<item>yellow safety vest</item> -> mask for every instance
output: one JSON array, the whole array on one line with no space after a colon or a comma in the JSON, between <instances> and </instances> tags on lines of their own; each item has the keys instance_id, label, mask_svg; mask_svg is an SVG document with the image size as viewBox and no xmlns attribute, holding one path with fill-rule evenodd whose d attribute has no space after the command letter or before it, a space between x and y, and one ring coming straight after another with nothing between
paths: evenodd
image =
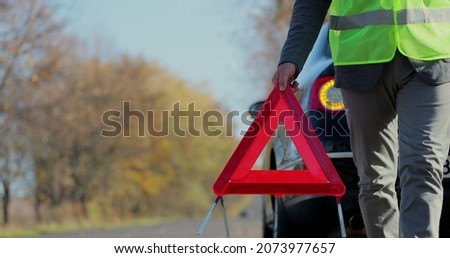
<instances>
[{"instance_id":1,"label":"yellow safety vest","mask_svg":"<svg viewBox=\"0 0 450 258\"><path fill-rule=\"evenodd\" d=\"M332 55L335 65L346 65L380 63L391 61L397 49L404 55L418 60L434 60L446 58L450 58L450 0L333 0L330 9L330 42Z\"/></svg>"}]
</instances>

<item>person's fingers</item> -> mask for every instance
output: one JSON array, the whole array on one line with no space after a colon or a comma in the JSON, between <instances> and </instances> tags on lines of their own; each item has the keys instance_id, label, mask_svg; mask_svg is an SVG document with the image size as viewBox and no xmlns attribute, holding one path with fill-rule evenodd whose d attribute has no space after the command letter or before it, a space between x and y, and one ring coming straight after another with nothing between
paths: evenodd
<instances>
[{"instance_id":1,"label":"person's fingers","mask_svg":"<svg viewBox=\"0 0 450 258\"><path fill-rule=\"evenodd\" d=\"M272 82L274 87L279 87L279 71L278 68L272 77Z\"/></svg>"},{"instance_id":2,"label":"person's fingers","mask_svg":"<svg viewBox=\"0 0 450 258\"><path fill-rule=\"evenodd\" d=\"M298 81L294 80L293 82L292 80L291 87L295 90L293 91L298 91L299 89L299 85Z\"/></svg>"},{"instance_id":3,"label":"person's fingers","mask_svg":"<svg viewBox=\"0 0 450 258\"><path fill-rule=\"evenodd\" d=\"M281 91L282 91L286 90L287 86L289 83L289 75L287 74L285 70L281 70L283 71L280 71L279 76L279 86Z\"/></svg>"},{"instance_id":4,"label":"person's fingers","mask_svg":"<svg viewBox=\"0 0 450 258\"><path fill-rule=\"evenodd\" d=\"M288 82L288 76L284 70L280 68L278 68L274 74L272 78L272 82L274 87L279 87L281 91L284 91L286 89Z\"/></svg>"},{"instance_id":5,"label":"person's fingers","mask_svg":"<svg viewBox=\"0 0 450 258\"><path fill-rule=\"evenodd\" d=\"M287 87L292 87L294 88L298 86L298 83L293 81L295 77L296 73L296 68L294 64L290 63L282 63L277 69L272 78L272 82L274 87L278 87L282 91L286 90Z\"/></svg>"}]
</instances>

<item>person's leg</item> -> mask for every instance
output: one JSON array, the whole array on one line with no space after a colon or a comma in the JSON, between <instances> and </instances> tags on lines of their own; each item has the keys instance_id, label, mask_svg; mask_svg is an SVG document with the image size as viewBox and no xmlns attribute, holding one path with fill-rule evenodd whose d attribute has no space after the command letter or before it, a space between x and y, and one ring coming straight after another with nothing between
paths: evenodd
<instances>
[{"instance_id":1,"label":"person's leg","mask_svg":"<svg viewBox=\"0 0 450 258\"><path fill-rule=\"evenodd\" d=\"M341 89L347 111L347 120L349 125L352 151L360 179L359 185L360 189L359 200L366 231L368 237L398 237L399 231L399 217L398 202L395 187L397 176L398 138L397 117L395 101L396 90L390 80L382 79L379 83L368 91L358 92L346 89ZM392 69L387 64L384 70L385 78L392 77Z\"/></svg>"},{"instance_id":2,"label":"person's leg","mask_svg":"<svg viewBox=\"0 0 450 258\"><path fill-rule=\"evenodd\" d=\"M400 149L399 168L401 189L400 212L400 237L439 237L439 222L441 213L443 197L442 179L443 175L443 166L448 154L450 131L450 83L438 86L429 85L417 75L401 88L397 95L397 104L399 127L399 145Z\"/></svg>"}]
</instances>

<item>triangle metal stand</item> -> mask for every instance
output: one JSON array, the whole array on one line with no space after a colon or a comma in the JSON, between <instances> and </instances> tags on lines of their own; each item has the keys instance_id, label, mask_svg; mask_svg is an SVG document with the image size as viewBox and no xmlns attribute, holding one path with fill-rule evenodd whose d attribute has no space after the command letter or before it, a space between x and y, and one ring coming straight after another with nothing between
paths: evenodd
<instances>
[{"instance_id":1,"label":"triangle metal stand","mask_svg":"<svg viewBox=\"0 0 450 258\"><path fill-rule=\"evenodd\" d=\"M341 201L340 197L336 197L337 208L338 212L339 221L341 233L342 238L346 238L347 237L346 232L344 219L342 207Z\"/></svg>"},{"instance_id":2,"label":"triangle metal stand","mask_svg":"<svg viewBox=\"0 0 450 258\"><path fill-rule=\"evenodd\" d=\"M227 238L230 238L230 232L229 227L228 218L226 210L222 196L217 196L211 207L201 225L197 233L199 236L203 234L204 230L212 215L219 201L222 209L222 214L224 222L225 230Z\"/></svg>"},{"instance_id":3,"label":"triangle metal stand","mask_svg":"<svg viewBox=\"0 0 450 258\"><path fill-rule=\"evenodd\" d=\"M212 215L219 201L222 209L222 214L224 222L225 230L227 238L231 238L230 233L228 218L226 210L224 203L223 198L218 196L213 203L205 218L202 223L197 233L199 236L203 234L204 230ZM342 207L340 198L336 197L337 208L340 228L342 239L347 237L344 220ZM274 238L280 237L276 234L278 226L278 219L279 209L282 201L281 197L275 197L274 226Z\"/></svg>"}]
</instances>

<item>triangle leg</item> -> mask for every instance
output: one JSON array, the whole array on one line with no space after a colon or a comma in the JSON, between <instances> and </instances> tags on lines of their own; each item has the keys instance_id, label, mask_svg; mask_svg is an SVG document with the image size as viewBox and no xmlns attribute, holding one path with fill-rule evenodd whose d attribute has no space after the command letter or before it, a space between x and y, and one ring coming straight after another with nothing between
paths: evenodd
<instances>
[{"instance_id":1,"label":"triangle leg","mask_svg":"<svg viewBox=\"0 0 450 258\"><path fill-rule=\"evenodd\" d=\"M219 197L216 197L216 198L207 214L199 229L197 234L201 236L206 226L214 211L217 206L219 199Z\"/></svg>"},{"instance_id":2,"label":"triangle leg","mask_svg":"<svg viewBox=\"0 0 450 258\"><path fill-rule=\"evenodd\" d=\"M222 210L224 222L226 233L227 237L230 238L230 233L228 219L226 209L224 204L223 197L220 197L220 202Z\"/></svg>"},{"instance_id":3,"label":"triangle leg","mask_svg":"<svg viewBox=\"0 0 450 258\"><path fill-rule=\"evenodd\" d=\"M280 211L282 203L282 201L281 197L275 197L274 200L274 212L273 237L276 238L282 237L278 234L280 233L280 228L279 230L280 224Z\"/></svg>"},{"instance_id":4,"label":"triangle leg","mask_svg":"<svg viewBox=\"0 0 450 258\"><path fill-rule=\"evenodd\" d=\"M342 207L340 197L336 197L337 206L338 212L340 226L342 239L343 238L346 238L346 231L345 224L344 220Z\"/></svg>"}]
</instances>

